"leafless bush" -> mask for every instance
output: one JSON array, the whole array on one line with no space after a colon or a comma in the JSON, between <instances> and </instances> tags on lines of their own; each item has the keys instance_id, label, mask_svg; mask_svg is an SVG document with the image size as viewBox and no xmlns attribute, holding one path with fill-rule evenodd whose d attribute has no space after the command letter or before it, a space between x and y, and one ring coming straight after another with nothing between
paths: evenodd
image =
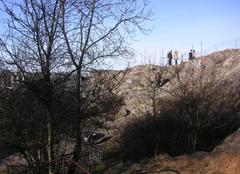
<instances>
[{"instance_id":1,"label":"leafless bush","mask_svg":"<svg viewBox=\"0 0 240 174\"><path fill-rule=\"evenodd\" d=\"M168 96L163 99L161 109L164 113L165 110L174 110L181 115L182 118L187 120L188 134L188 150L190 154L195 151L199 142L199 133L207 128L212 130L217 131L220 126L222 130L223 129L228 129L224 135L226 135L233 131L233 129L237 127L233 125L237 122L237 115L239 112L240 95L238 90L236 90L237 83L233 81L224 80L224 76L220 75L216 73L216 69L212 66L211 70L193 65L187 69L184 74L179 71L176 71L176 80L173 84L171 89L167 91Z\"/></svg>"},{"instance_id":2,"label":"leafless bush","mask_svg":"<svg viewBox=\"0 0 240 174\"><path fill-rule=\"evenodd\" d=\"M161 153L168 153L172 155L177 155L185 153L192 153L197 150L201 150L210 151L228 135L237 129L240 125L239 113L240 97L237 83L233 81L223 80L223 78L212 72L207 72L203 70L197 72L193 69L190 69L192 73L181 76L183 74L176 74L176 79L171 81L171 88L165 89L166 95L157 99L157 106L161 112L155 116L152 114L145 114L144 116L132 118L126 125L122 127L122 133L120 137L120 150L125 158L135 160Z\"/></svg>"}]
</instances>

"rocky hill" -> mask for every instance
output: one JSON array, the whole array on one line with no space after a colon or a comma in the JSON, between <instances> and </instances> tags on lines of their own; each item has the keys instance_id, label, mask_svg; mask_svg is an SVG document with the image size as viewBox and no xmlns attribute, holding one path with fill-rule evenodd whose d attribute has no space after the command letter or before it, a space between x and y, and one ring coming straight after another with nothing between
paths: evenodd
<instances>
[{"instance_id":1,"label":"rocky hill","mask_svg":"<svg viewBox=\"0 0 240 174\"><path fill-rule=\"evenodd\" d=\"M170 82L165 84L161 89L157 89L156 93L157 97L166 95L166 91L172 88L179 77L183 79L190 74L194 78L198 78L203 70L206 77L214 75L219 83L227 88L229 83L234 83L236 88L240 87L240 49L228 49L223 51L213 53L204 57L193 60L192 61L184 62L177 66L173 65L167 67L163 67L155 65L143 65L134 67L126 71L119 72L121 73L126 73L122 84L115 92L115 94L124 98L124 104L116 115L116 120L114 121L114 125L119 124L123 124L129 120L129 118L133 118L147 112L151 112L151 100L149 100L149 89L154 81L155 74L160 71L165 79L170 79ZM184 155L176 157L172 157L166 154L162 154L151 159L141 161L140 163L127 165L125 164L110 168L107 173L119 173L120 168L125 168L120 173L162 173L201 174L240 174L240 129L238 131L226 138L223 144L219 145L211 152L197 152L191 155ZM237 91L240 89L231 89Z\"/></svg>"},{"instance_id":2,"label":"rocky hill","mask_svg":"<svg viewBox=\"0 0 240 174\"><path fill-rule=\"evenodd\" d=\"M193 81L199 78L205 80L209 80L208 77L213 76L218 80L216 82L226 86L227 89L229 83L234 83L236 88L231 90L239 91L240 83L240 49L229 49L222 51L213 53L207 56L190 61L184 62L176 66L175 65L163 67L163 66L149 64L137 66L130 69L119 71L102 71L102 75L111 79L112 85L121 82L121 85L113 91L114 95L123 100L113 107L115 111L107 114L111 114L112 119L105 120L106 130L100 130L111 136L119 135L118 134L118 126L126 123L131 119L142 115L148 112L152 112L152 96L163 97L167 95L168 91L174 87L179 79L184 80L191 77ZM190 174L240 174L240 129L225 139L225 140L222 144L214 148L213 152L197 152L191 155L183 155L176 157L172 157L166 154L162 154L150 159L143 160L137 163L121 163L113 164L105 173L109 174L130 173L140 174L143 173L162 173L169 174L173 173ZM155 76L158 71L162 74L163 79L169 79L169 81L160 88L155 88Z\"/></svg>"},{"instance_id":3,"label":"rocky hill","mask_svg":"<svg viewBox=\"0 0 240 174\"><path fill-rule=\"evenodd\" d=\"M157 65L147 64L149 65L140 65L126 70L113 72L119 75L115 77L119 80L124 76L121 86L113 92L118 96L124 98L124 104L121 108L116 117L120 119L124 119L123 117L127 115L131 117L132 116L147 112L151 106L151 102L149 99L149 93L150 93L149 89L155 81L155 76L157 72L161 72L163 79L170 79L170 83L166 83L164 86L157 90L156 96L161 96L166 94L166 90L170 90L176 81L177 77L177 71L181 79L187 78L185 77L197 78L199 74L203 74L207 78L214 75L218 81L224 85L228 85L224 83L234 82L236 86L240 85L240 49L228 49L223 51L215 52L207 56L190 61L184 62L177 66L173 65L164 67ZM112 71L110 77L113 73Z\"/></svg>"}]
</instances>

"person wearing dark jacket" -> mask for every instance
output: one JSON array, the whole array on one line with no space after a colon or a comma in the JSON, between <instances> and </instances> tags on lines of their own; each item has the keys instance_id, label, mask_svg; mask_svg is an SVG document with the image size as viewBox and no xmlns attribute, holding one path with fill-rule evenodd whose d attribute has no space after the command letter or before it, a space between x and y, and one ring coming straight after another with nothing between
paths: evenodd
<instances>
[{"instance_id":1,"label":"person wearing dark jacket","mask_svg":"<svg viewBox=\"0 0 240 174\"><path fill-rule=\"evenodd\" d=\"M192 50L190 50L189 55L189 60L192 60L193 58L193 54Z\"/></svg>"},{"instance_id":2,"label":"person wearing dark jacket","mask_svg":"<svg viewBox=\"0 0 240 174\"><path fill-rule=\"evenodd\" d=\"M196 57L196 53L194 49L192 52L192 59L195 59Z\"/></svg>"},{"instance_id":3,"label":"person wearing dark jacket","mask_svg":"<svg viewBox=\"0 0 240 174\"><path fill-rule=\"evenodd\" d=\"M172 53L172 49L167 55L168 60L168 64L171 65L172 65L172 59L173 57Z\"/></svg>"}]
</instances>

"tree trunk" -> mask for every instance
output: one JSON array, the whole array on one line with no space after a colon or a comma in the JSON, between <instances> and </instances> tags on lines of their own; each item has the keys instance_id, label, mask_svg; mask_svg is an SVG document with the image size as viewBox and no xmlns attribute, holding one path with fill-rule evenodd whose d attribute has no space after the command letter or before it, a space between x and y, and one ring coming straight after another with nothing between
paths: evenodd
<instances>
[{"instance_id":1,"label":"tree trunk","mask_svg":"<svg viewBox=\"0 0 240 174\"><path fill-rule=\"evenodd\" d=\"M190 154L194 152L195 150L196 152L197 141L198 135L199 121L198 117L198 113L197 113L191 118L193 118L192 121L192 126L190 126L189 146L189 152Z\"/></svg>"},{"instance_id":2,"label":"tree trunk","mask_svg":"<svg viewBox=\"0 0 240 174\"><path fill-rule=\"evenodd\" d=\"M153 112L154 120L156 117L156 89L157 88L153 87L152 101Z\"/></svg>"},{"instance_id":3,"label":"tree trunk","mask_svg":"<svg viewBox=\"0 0 240 174\"><path fill-rule=\"evenodd\" d=\"M52 169L52 163L51 165L52 159L52 130L51 117L50 113L48 110L47 121L47 130L48 134L47 141L47 149L48 163L49 163L48 168L48 174L53 174Z\"/></svg>"},{"instance_id":4,"label":"tree trunk","mask_svg":"<svg viewBox=\"0 0 240 174\"><path fill-rule=\"evenodd\" d=\"M76 132L76 144L75 148L73 152L73 155L72 160L76 162L80 160L80 156L82 145L82 135L81 118L81 104L80 87L81 70L80 68L77 72L76 91L77 98L78 116L76 120L76 124L74 128ZM71 162L69 168L67 172L67 174L73 174L75 172L76 166L73 162Z\"/></svg>"},{"instance_id":5,"label":"tree trunk","mask_svg":"<svg viewBox=\"0 0 240 174\"><path fill-rule=\"evenodd\" d=\"M80 157L81 149L81 131L82 133L81 129L81 125L79 123L78 125L80 126L76 126L76 135L77 133L76 137L77 139L75 148L73 152L73 155L72 160L76 162L79 161ZM67 174L73 174L75 172L76 166L73 162L71 162L67 172Z\"/></svg>"},{"instance_id":6,"label":"tree trunk","mask_svg":"<svg viewBox=\"0 0 240 174\"><path fill-rule=\"evenodd\" d=\"M197 138L197 133L196 129L192 129L189 137L190 138L189 141L189 149L188 147L189 151L189 154L192 154L195 150L196 152Z\"/></svg>"}]
</instances>

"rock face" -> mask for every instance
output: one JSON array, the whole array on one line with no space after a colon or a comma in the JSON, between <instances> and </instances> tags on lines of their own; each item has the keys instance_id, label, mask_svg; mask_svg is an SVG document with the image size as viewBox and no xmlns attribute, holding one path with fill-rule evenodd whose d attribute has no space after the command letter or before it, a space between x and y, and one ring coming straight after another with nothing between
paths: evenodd
<instances>
[{"instance_id":1,"label":"rock face","mask_svg":"<svg viewBox=\"0 0 240 174\"><path fill-rule=\"evenodd\" d=\"M151 111L151 97L153 91L151 89L155 82L155 76L157 72L161 73L164 79L170 79L170 83L166 83L161 89L156 89L155 93L156 97L166 95L165 91L171 89L175 82L177 77L175 72L179 72L179 76L184 79L187 76L192 75L193 78L197 78L202 71L204 71L205 77L210 76L213 74L218 78L219 82L225 85L231 82L238 84L234 86L240 86L240 49L229 49L222 51L213 53L207 56L190 61L184 62L177 66L174 65L166 67L162 67L157 65L143 65L137 66L127 70L121 71L118 73L120 77L124 77L121 86L114 91L115 94L124 98L124 104L115 118L122 120L124 116L128 117L141 115L143 113Z\"/></svg>"},{"instance_id":2,"label":"rock face","mask_svg":"<svg viewBox=\"0 0 240 174\"><path fill-rule=\"evenodd\" d=\"M112 71L104 70L95 72L96 75L92 74L94 79L98 79L97 84L101 84L103 80L99 80L99 76L103 76L110 82L110 86L113 86L120 82L122 84L113 91L115 95L120 97L124 99L124 103L119 111L115 116L117 122L123 120L127 117L139 116L140 115L147 112L151 112L152 103L151 99L153 91L156 97L162 96L166 95L166 91L172 88L172 86L176 83L177 75L176 73L179 73L180 78L184 79L187 76L192 76L193 80L198 77L202 70L206 77L210 76L215 75L223 85L229 85L226 83L232 82L240 84L240 74L239 76L240 68L240 49L228 49L223 51L213 53L207 56L201 58L197 58L191 61L183 62L180 65L176 66L175 65L164 67L157 65L150 64L144 65L140 65L129 69L118 71ZM163 79L170 79L170 82L165 84L164 86L159 89L154 89L155 81L155 77L158 71L161 74Z\"/></svg>"},{"instance_id":3,"label":"rock face","mask_svg":"<svg viewBox=\"0 0 240 174\"><path fill-rule=\"evenodd\" d=\"M213 53L205 57L182 63L176 68L176 66L162 67L155 65L151 65L137 66L127 71L122 85L115 91L116 95L123 96L124 98L125 104L117 115L117 122L126 121L128 117L133 117L150 110L151 102L147 94L147 90L154 80L155 75L158 71L162 72L163 78L170 78L170 83L165 84L157 93L158 96L163 95L165 91L171 88L176 79L176 70L180 72L179 75L183 78L188 74L192 73L193 78L197 77L200 71L204 70L206 74L210 75L214 73L218 79L219 83L227 86L229 82L234 83L236 87L240 87L240 49L228 49L223 51ZM170 157L169 155L163 154L158 156L153 159L143 161L137 164L132 165L124 173L134 173L138 174L145 173L170 173L193 174L240 174L240 129L226 139L222 144L218 146L211 152L198 152L191 155L184 155L176 157ZM128 110L128 113L126 117L126 110ZM109 169L110 173L114 169Z\"/></svg>"},{"instance_id":4,"label":"rock face","mask_svg":"<svg viewBox=\"0 0 240 174\"><path fill-rule=\"evenodd\" d=\"M230 136L226 138L222 145L218 146L213 150L213 154L216 154L220 152L231 153L233 154L240 155L240 129L237 130L237 131Z\"/></svg>"}]
</instances>

